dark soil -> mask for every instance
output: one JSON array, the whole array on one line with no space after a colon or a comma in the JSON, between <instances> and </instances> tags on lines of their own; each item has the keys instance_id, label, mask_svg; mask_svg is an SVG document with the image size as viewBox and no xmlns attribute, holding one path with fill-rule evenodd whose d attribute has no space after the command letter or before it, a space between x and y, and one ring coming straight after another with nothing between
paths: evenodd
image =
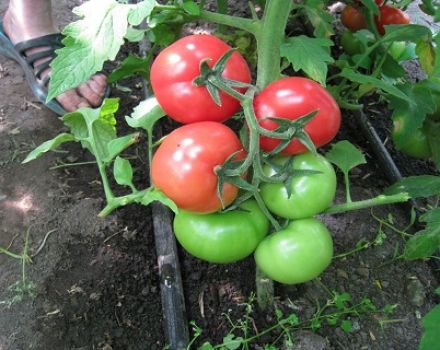
<instances>
[{"instance_id":1,"label":"dark soil","mask_svg":"<svg viewBox=\"0 0 440 350\"><path fill-rule=\"evenodd\" d=\"M89 156L76 145L64 147L62 153L51 153L26 165L19 164L35 146L59 133L63 128L57 117L35 101L24 81L22 72L16 64L0 56L0 150L0 245L16 253L23 251L26 233L29 229L29 253L33 263L26 266L26 281L34 283L34 297L25 294L22 301L10 304L19 294L7 288L21 279L20 260L0 254L0 350L35 349L39 350L78 349L162 349L165 345L159 283L150 208L133 206L120 210L103 220L97 217L104 204L98 173L94 166L73 167L48 170L61 162L78 162L90 160ZM417 349L422 332L420 318L435 305L434 289L439 284L427 263L394 260L396 252L401 251L403 242L400 236L376 220L373 215L386 221L391 215L395 227L402 228L408 223L409 213L396 205L346 214L321 217L333 234L336 255L353 250L360 240L373 241L381 229L386 237L382 243L343 258L337 258L321 277L322 284L313 282L294 287L276 285L276 305L286 313L295 313L301 321L309 320L319 305L324 305L330 296L326 289L350 293L355 304L367 296L378 308L395 304L393 313L386 315L375 313L351 318L353 331L345 334L340 327L323 326L316 335L306 330L295 333L296 344L288 349L378 349L382 350ZM243 317L246 302L255 290L254 275L255 267L252 256L236 264L218 265L205 263L180 251L188 320L193 320L204 330L196 344L206 341L219 344L232 328L225 314L234 322ZM377 195L388 183L365 142L360 141L369 163L354 170L351 175L354 200ZM131 97L122 94L120 124L124 124L123 118L141 98L138 81L130 81L126 83L132 90ZM259 312L255 306L250 316L254 319L250 332L255 328L261 331L277 322L273 312ZM64 0L54 3L57 19L63 24L71 19L70 9L79 1ZM132 150L138 172L137 182L146 184L145 145L141 145L139 153ZM279 333L275 332L250 347L260 350L265 343L275 342ZM354 130L344 129L339 137L360 143ZM344 194L341 185L336 201L344 201ZM48 232L46 243L38 250ZM2 2L0 12L6 8ZM276 344L281 347L282 338Z\"/></svg>"}]
</instances>

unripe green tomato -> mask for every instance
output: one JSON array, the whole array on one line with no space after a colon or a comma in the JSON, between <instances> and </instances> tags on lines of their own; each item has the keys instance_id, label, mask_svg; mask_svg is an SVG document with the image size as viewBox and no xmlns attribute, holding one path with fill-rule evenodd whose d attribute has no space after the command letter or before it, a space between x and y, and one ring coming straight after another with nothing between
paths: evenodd
<instances>
[{"instance_id":1,"label":"unripe green tomato","mask_svg":"<svg viewBox=\"0 0 440 350\"><path fill-rule=\"evenodd\" d=\"M321 212L330 206L334 198L336 191L336 177L335 172L331 164L327 161L325 157L307 152L294 157L290 167L295 170L313 170L321 173L294 176L290 183L290 187L291 193L290 198L284 183L264 183L260 188L261 195L268 209L273 213L281 217L291 219L297 219L311 217ZM265 175L274 176L277 172L271 167L267 165L264 168ZM279 165L284 165L289 159L289 157L279 157L274 160Z\"/></svg>"},{"instance_id":2,"label":"unripe green tomato","mask_svg":"<svg viewBox=\"0 0 440 350\"><path fill-rule=\"evenodd\" d=\"M344 50L348 55L352 56L358 54L362 53L362 45L360 41L356 38L350 30L346 29L343 33L341 37L341 44Z\"/></svg>"},{"instance_id":3,"label":"unripe green tomato","mask_svg":"<svg viewBox=\"0 0 440 350\"><path fill-rule=\"evenodd\" d=\"M206 261L216 263L230 263L244 258L253 253L257 246L269 231L269 222L267 218L254 200L248 200L241 204L239 209L226 212L219 212L207 214L202 214L180 210L176 215L173 222L174 232L177 239L184 249L194 256Z\"/></svg>"},{"instance_id":4,"label":"unripe green tomato","mask_svg":"<svg viewBox=\"0 0 440 350\"><path fill-rule=\"evenodd\" d=\"M399 61L399 59L405 50L406 48L406 43L403 41L396 41L398 42L393 42L391 46L390 45L389 53L393 58L394 60Z\"/></svg>"},{"instance_id":5,"label":"unripe green tomato","mask_svg":"<svg viewBox=\"0 0 440 350\"><path fill-rule=\"evenodd\" d=\"M429 159L432 155L431 147L430 146L427 135L423 127L412 132L409 137L404 140L404 143L399 146L399 148L396 144L396 148L403 153L409 156L417 158L425 159ZM397 140L404 129L403 118L396 118L394 121L392 133L392 138L395 145L396 143L396 138Z\"/></svg>"},{"instance_id":6,"label":"unripe green tomato","mask_svg":"<svg viewBox=\"0 0 440 350\"><path fill-rule=\"evenodd\" d=\"M313 218L309 218L293 221L284 229L268 236L261 242L255 252L255 261L260 270L272 279L278 282L286 284L295 284L307 282L317 277L325 270L332 260L333 252L333 242L330 233L325 225L318 220Z\"/></svg>"}]
</instances>

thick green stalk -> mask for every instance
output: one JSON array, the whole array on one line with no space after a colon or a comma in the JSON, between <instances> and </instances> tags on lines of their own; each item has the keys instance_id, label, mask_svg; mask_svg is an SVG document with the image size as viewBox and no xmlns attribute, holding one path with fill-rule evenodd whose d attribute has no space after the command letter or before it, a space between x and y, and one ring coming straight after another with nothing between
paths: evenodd
<instances>
[{"instance_id":1,"label":"thick green stalk","mask_svg":"<svg viewBox=\"0 0 440 350\"><path fill-rule=\"evenodd\" d=\"M292 6L292 0L267 0L264 16L256 36L258 60L257 69L257 86L260 90L273 81L277 80L280 76L280 61L281 63L280 49L285 37L285 30Z\"/></svg>"},{"instance_id":2,"label":"thick green stalk","mask_svg":"<svg viewBox=\"0 0 440 350\"><path fill-rule=\"evenodd\" d=\"M406 193L399 193L394 195L380 195L376 197L370 199L335 205L325 210L322 214L333 214L340 213L362 209L369 208L376 206L390 204L400 203L408 201L411 197Z\"/></svg>"}]
</instances>

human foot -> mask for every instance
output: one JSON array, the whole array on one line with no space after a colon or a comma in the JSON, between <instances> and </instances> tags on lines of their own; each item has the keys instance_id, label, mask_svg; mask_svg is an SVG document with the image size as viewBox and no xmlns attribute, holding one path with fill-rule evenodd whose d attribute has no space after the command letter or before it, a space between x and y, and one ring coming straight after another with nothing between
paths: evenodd
<instances>
[{"instance_id":1,"label":"human foot","mask_svg":"<svg viewBox=\"0 0 440 350\"><path fill-rule=\"evenodd\" d=\"M3 17L3 26L4 32L13 44L15 44L40 37L57 32L51 20L50 8L40 13L41 8L37 10L37 14L28 21L22 19L27 15L16 16L10 4L10 7ZM59 104L68 112L74 111L82 107L95 107L100 105L104 96L107 85L107 81L105 75L101 74L96 74L75 89L69 90L57 97ZM44 46L27 49L25 52L26 57L40 52L47 51L51 47ZM49 61L53 58L49 55L33 62L33 67L44 67L44 63ZM50 68L45 68L36 78L37 82L42 82L46 77L50 76Z\"/></svg>"}]
</instances>

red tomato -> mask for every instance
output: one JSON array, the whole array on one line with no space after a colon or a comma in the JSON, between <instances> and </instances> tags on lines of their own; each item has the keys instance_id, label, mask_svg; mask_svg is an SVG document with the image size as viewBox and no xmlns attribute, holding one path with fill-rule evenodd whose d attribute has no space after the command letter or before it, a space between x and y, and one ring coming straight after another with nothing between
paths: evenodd
<instances>
[{"instance_id":1,"label":"red tomato","mask_svg":"<svg viewBox=\"0 0 440 350\"><path fill-rule=\"evenodd\" d=\"M341 14L341 21L343 25L351 31L353 32L358 31L358 30L367 28L367 23L363 14L360 10L353 6L349 5L346 5Z\"/></svg>"},{"instance_id":2,"label":"red tomato","mask_svg":"<svg viewBox=\"0 0 440 350\"><path fill-rule=\"evenodd\" d=\"M209 213L221 209L221 203L216 192L218 178L215 172L216 166L223 164L227 158L237 151L242 151L243 147L235 133L228 127L220 123L207 121L186 125L176 129L167 136L155 153L152 160L152 179L155 186L161 190L176 203L179 208L195 212ZM225 206L231 203L237 196L238 188L226 182L223 188L222 197ZM244 151L236 156L239 160L244 155Z\"/></svg>"},{"instance_id":3,"label":"red tomato","mask_svg":"<svg viewBox=\"0 0 440 350\"><path fill-rule=\"evenodd\" d=\"M375 17L375 22L379 32L381 35L385 35L385 30L384 26L392 24L406 24L410 23L410 19L408 15L404 12L397 8L388 5L384 5L380 7L380 13L379 17Z\"/></svg>"},{"instance_id":4,"label":"red tomato","mask_svg":"<svg viewBox=\"0 0 440 350\"><path fill-rule=\"evenodd\" d=\"M279 117L293 120L310 113L314 111L318 111L314 118L306 124L304 130L308 133L316 147L324 145L331 141L335 136L339 129L341 121L341 115L340 110L336 102L329 92L316 82L306 78L300 77L290 77L281 79L270 84L255 98L254 103L255 114L261 126L269 130L275 130L279 125L273 120L262 118L271 117ZM296 154L306 152L306 147L295 139L283 150L282 154ZM276 139L262 136L260 139L260 145L262 149L268 152L276 148L281 141Z\"/></svg>"},{"instance_id":5,"label":"red tomato","mask_svg":"<svg viewBox=\"0 0 440 350\"><path fill-rule=\"evenodd\" d=\"M217 37L210 35L191 35L177 41L162 51L154 61L151 67L151 83L154 94L164 111L173 119L184 124L203 121L225 121L238 111L240 106L239 101L223 92L220 91L221 107L216 104L209 94L206 86L194 86L193 81L200 73L200 61L207 59L211 68L231 47ZM251 73L245 60L238 52L234 52L228 61L222 75L226 78L247 83L251 82ZM243 88L237 90L243 92Z\"/></svg>"}]
</instances>

